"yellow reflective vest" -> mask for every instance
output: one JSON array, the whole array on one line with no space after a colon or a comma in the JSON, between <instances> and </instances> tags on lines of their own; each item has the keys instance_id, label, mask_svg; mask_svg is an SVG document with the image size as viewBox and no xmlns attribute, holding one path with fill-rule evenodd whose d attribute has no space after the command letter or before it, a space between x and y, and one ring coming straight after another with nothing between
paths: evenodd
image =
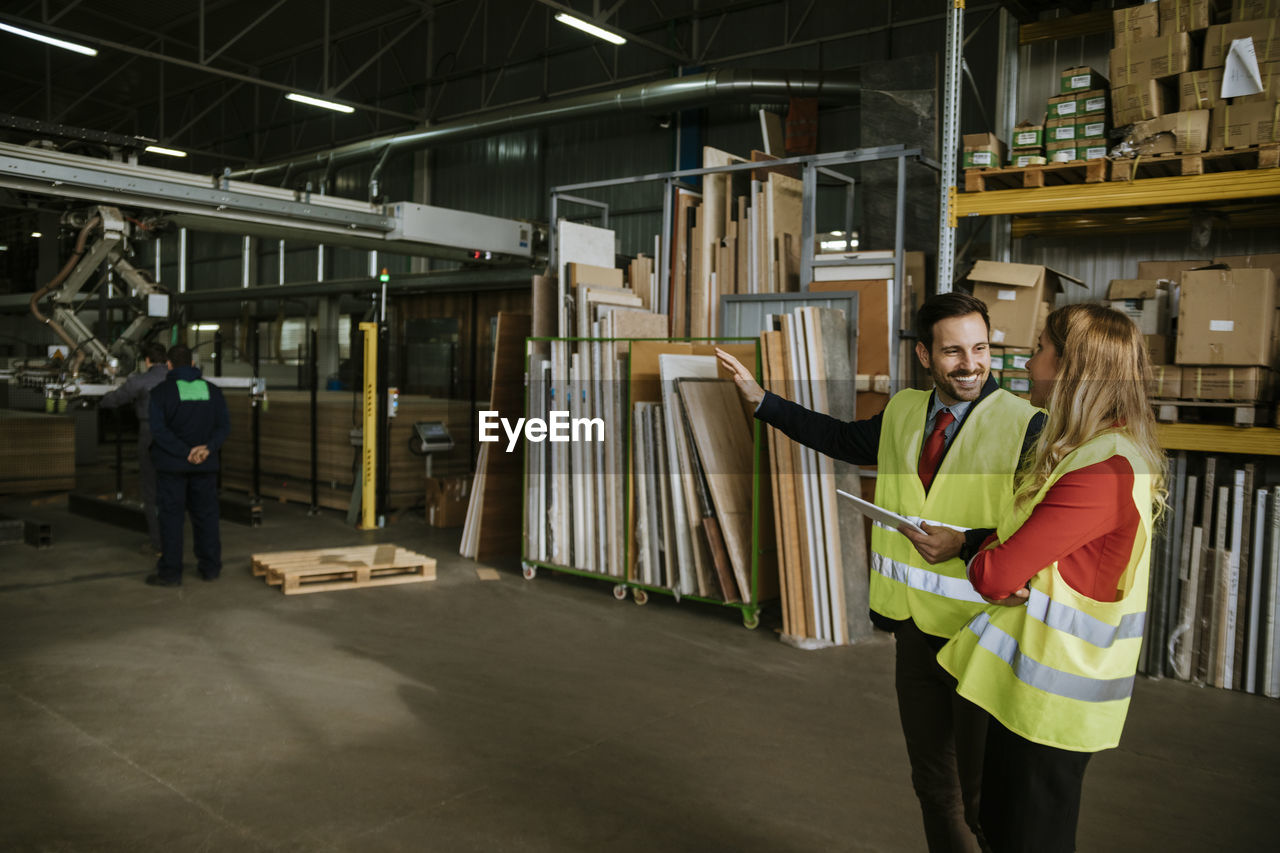
<instances>
[{"instance_id":1,"label":"yellow reflective vest","mask_svg":"<svg viewBox=\"0 0 1280 853\"><path fill-rule=\"evenodd\" d=\"M979 527L995 528L1012 497L1014 480L1028 423L1039 410L1026 401L1000 389L974 403L945 454L927 495L917 472L930 396L927 391L905 390L893 396L884 410L877 460L876 503L899 514L964 529ZM957 558L933 566L926 562L907 538L894 529L876 523L872 529L872 567L869 592L870 608L892 620L912 619L924 633L950 638L987 604L968 582L964 563Z\"/></svg>"},{"instance_id":2,"label":"yellow reflective vest","mask_svg":"<svg viewBox=\"0 0 1280 853\"><path fill-rule=\"evenodd\" d=\"M1062 461L1033 500L1011 509L997 530L1002 542L1014 533L1060 476L1119 455L1127 459L1135 472L1132 499L1141 519L1126 570L1120 581L1118 602L1100 602L1076 592L1062 578L1055 563L1043 568L1030 582L1030 597L1023 607L987 606L939 652L939 663L958 679L958 693L988 711L1008 729L1033 742L1073 751L1092 752L1117 746L1130 701L1141 646L1147 600L1152 522L1152 475L1148 465L1125 433L1110 429L1083 444Z\"/></svg>"}]
</instances>

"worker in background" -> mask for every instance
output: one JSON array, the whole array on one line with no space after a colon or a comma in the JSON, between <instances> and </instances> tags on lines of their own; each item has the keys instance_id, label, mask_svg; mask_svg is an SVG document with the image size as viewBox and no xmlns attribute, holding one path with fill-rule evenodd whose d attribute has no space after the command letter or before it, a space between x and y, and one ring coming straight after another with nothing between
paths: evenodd
<instances>
[{"instance_id":1,"label":"worker in background","mask_svg":"<svg viewBox=\"0 0 1280 853\"><path fill-rule=\"evenodd\" d=\"M938 661L958 682L958 694L990 713L981 795L981 828L995 853L1068 853L1074 851L1084 772L1092 753L1118 745L1135 680L1146 612L1153 518L1163 510L1165 465L1146 391L1151 373L1142 333L1123 313L1097 305L1080 303L1051 312L1028 368L1033 382L1032 401L1047 405L1048 418L1030 460L1017 477L1016 495L987 545L969 562L968 575L975 589L991 603L942 649Z\"/></svg>"},{"instance_id":2,"label":"worker in background","mask_svg":"<svg viewBox=\"0 0 1280 853\"><path fill-rule=\"evenodd\" d=\"M221 570L217 475L220 449L229 434L229 414L221 389L204 380L200 370L192 365L191 349L178 344L168 351L168 377L151 391L149 416L152 435L151 454L157 476L157 498L162 547L156 573L147 576L146 583L158 586L176 586L182 583L184 514L190 511L193 533L193 548L200 577L208 582L217 579Z\"/></svg>"},{"instance_id":3,"label":"worker in background","mask_svg":"<svg viewBox=\"0 0 1280 853\"><path fill-rule=\"evenodd\" d=\"M923 518L926 534L917 545L900 531L874 525L869 595L873 623L896 635L895 687L914 789L920 803L930 853L985 850L978 822L986 713L957 695L954 680L937 664L936 653L987 604L966 581L965 561L995 526L1010 497L1018 463L1044 423L1044 415L1026 401L1002 390L990 376L989 322L986 304L968 294L950 293L929 297L918 311L916 355L935 383L933 392L909 389L896 392L882 413L865 420L848 422L815 412L763 390L741 363L722 351L716 351L746 398L757 405L755 416L807 447L856 465L878 465L874 502L901 515ZM975 529L968 536L938 524ZM916 548L928 550L928 560Z\"/></svg>"},{"instance_id":4,"label":"worker in background","mask_svg":"<svg viewBox=\"0 0 1280 853\"><path fill-rule=\"evenodd\" d=\"M161 343L153 342L144 346L142 354L144 370L131 375L124 384L103 396L99 405L105 409L113 409L132 404L138 421L138 438L139 488L150 541L143 546L144 553L157 558L161 552L161 540L156 507L156 477L150 454L151 436L149 413L150 391L167 377L166 349Z\"/></svg>"}]
</instances>

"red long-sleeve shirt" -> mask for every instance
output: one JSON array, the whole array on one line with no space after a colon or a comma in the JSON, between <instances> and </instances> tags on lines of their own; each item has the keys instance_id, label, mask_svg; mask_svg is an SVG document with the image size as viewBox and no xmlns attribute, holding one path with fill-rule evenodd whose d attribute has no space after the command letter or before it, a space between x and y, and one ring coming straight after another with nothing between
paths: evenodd
<instances>
[{"instance_id":1,"label":"red long-sleeve shirt","mask_svg":"<svg viewBox=\"0 0 1280 853\"><path fill-rule=\"evenodd\" d=\"M1116 601L1118 582L1128 564L1140 518L1132 497L1134 475L1130 462L1120 455L1063 475L1045 495L1025 523L1005 542L978 553L969 565L969 577L977 592L990 599L1003 599L1013 594L1045 567L1056 561L1062 578L1077 592L1099 601ZM986 544L996 541L993 534Z\"/></svg>"}]
</instances>

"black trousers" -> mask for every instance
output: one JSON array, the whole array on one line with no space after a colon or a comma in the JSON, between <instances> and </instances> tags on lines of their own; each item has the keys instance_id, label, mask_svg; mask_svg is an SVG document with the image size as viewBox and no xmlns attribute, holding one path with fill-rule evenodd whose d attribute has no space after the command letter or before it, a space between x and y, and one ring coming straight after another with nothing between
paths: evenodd
<instances>
[{"instance_id":1,"label":"black trousers","mask_svg":"<svg viewBox=\"0 0 1280 853\"><path fill-rule=\"evenodd\" d=\"M900 717L910 763L912 784L920 804L929 853L974 853L988 850L979 827L979 801L982 794L982 761L986 734L987 712L956 694L954 679L937 663L936 654L946 640L923 633L910 619L895 626L896 647L895 682Z\"/></svg>"},{"instance_id":2,"label":"black trousers","mask_svg":"<svg viewBox=\"0 0 1280 853\"><path fill-rule=\"evenodd\" d=\"M981 790L981 825L986 839L995 853L1070 853L1076 849L1076 835L1084 774L1092 754L1065 750L1034 743L1010 731L993 718L989 718Z\"/></svg>"},{"instance_id":3,"label":"black trousers","mask_svg":"<svg viewBox=\"0 0 1280 853\"><path fill-rule=\"evenodd\" d=\"M156 496L156 471L149 452L151 438L149 431L140 435L138 445L139 475L139 489L152 547L159 551L163 547L160 532Z\"/></svg>"},{"instance_id":4,"label":"black trousers","mask_svg":"<svg viewBox=\"0 0 1280 853\"><path fill-rule=\"evenodd\" d=\"M157 565L157 573L166 581L180 581L183 571L183 538L185 514L190 512L193 534L193 547L200 575L209 578L217 577L221 569L221 556L219 526L219 506L217 494L217 473L179 473L156 471L156 496L162 546L162 554Z\"/></svg>"}]
</instances>

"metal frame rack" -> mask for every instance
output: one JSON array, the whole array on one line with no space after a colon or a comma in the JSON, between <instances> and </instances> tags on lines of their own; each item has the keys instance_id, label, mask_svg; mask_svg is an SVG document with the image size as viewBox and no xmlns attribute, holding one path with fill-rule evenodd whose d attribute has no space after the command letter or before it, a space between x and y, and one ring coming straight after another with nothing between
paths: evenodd
<instances>
[{"instance_id":1,"label":"metal frame rack","mask_svg":"<svg viewBox=\"0 0 1280 853\"><path fill-rule=\"evenodd\" d=\"M760 422L752 420L752 498L750 584L750 601L731 602L695 595L682 594L676 589L640 582L629 576L633 557L634 533L633 502L631 498L632 472L631 466L633 437L631 418L627 417L625 426L626 460L622 470L625 536L625 575L621 577L531 558L528 553L529 533L529 502L524 502L522 517L522 569L526 580L534 580L539 569L613 582L614 598L624 601L629 591L637 604L647 604L649 592L671 596L678 601L690 600L739 610L745 627L752 631L758 627L761 608L759 574L763 552L760 543L761 468L764 463L765 446ZM564 338L530 337L525 343L633 343L640 341L671 343L752 343L755 349L755 374L759 376L762 370L759 338L755 337L683 338ZM526 360L526 417L531 409L528 392L537 385L527 378L532 376L531 366ZM531 459L527 458L524 468L523 487L527 495L530 473ZM624 411L630 412L631 396L628 382L624 397Z\"/></svg>"},{"instance_id":2,"label":"metal frame rack","mask_svg":"<svg viewBox=\"0 0 1280 853\"><path fill-rule=\"evenodd\" d=\"M815 254L817 181L820 174L845 184L845 217L846 233L852 230L856 179L837 171L834 167L896 160L895 228L894 233L894 290L899 295L903 286L906 171L907 161L919 163L935 171L942 171L942 166L918 149L892 145L721 166L653 173L628 177L554 186L550 191L550 220L552 224L549 251L549 267L555 270L558 257L556 231L561 201L584 205L598 210L604 227L608 226L609 208L608 203L575 195L579 192L633 184L662 181L664 186L661 257L656 260L660 295L665 300L670 289L671 247L669 238L674 222L674 189L689 186L683 179L708 175L796 166L801 169L802 199L800 291L808 291L817 267L883 264L883 259L849 258L842 254L819 258ZM900 297L891 300L889 352L897 354L902 320L899 314ZM896 358L890 361L892 382L899 379ZM659 306L660 312L667 309L665 303Z\"/></svg>"}]
</instances>

